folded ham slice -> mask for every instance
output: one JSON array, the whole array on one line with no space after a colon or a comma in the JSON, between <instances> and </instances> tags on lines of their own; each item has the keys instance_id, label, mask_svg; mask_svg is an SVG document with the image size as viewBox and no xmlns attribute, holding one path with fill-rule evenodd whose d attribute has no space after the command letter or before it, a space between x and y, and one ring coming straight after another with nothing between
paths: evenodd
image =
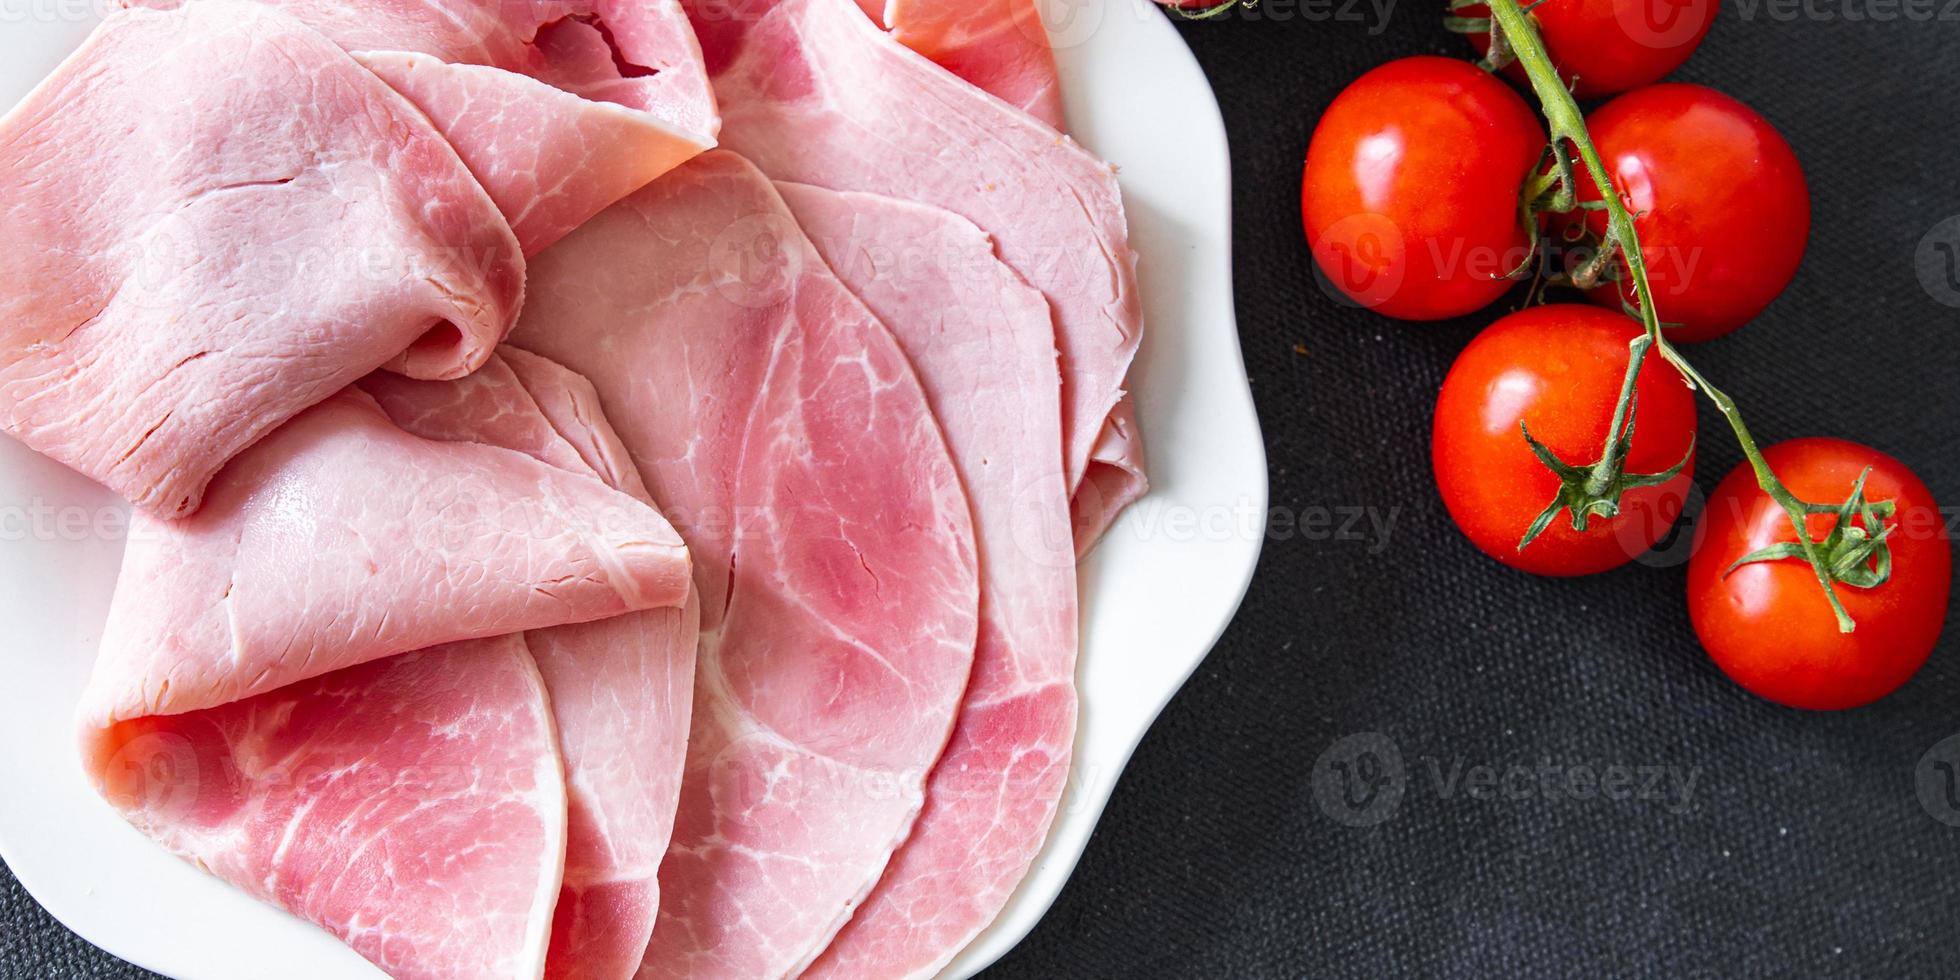
<instances>
[{"instance_id":1,"label":"folded ham slice","mask_svg":"<svg viewBox=\"0 0 1960 980\"><path fill-rule=\"evenodd\" d=\"M698 602L683 607L650 610L598 621L532 631L524 636L550 693L568 776L569 820L564 874L545 976L573 980L630 977L637 971L656 922L659 865L671 836L689 730L699 615ZM615 489L651 503L643 482L604 416L590 382L554 362L507 346L477 374L457 382L421 382L379 373L361 383L399 426L424 438L501 445L572 472L591 472Z\"/></svg>"},{"instance_id":2,"label":"folded ham slice","mask_svg":"<svg viewBox=\"0 0 1960 980\"><path fill-rule=\"evenodd\" d=\"M922 807L925 781L946 743L973 662L979 598L973 526L960 479L918 380L889 332L835 278L798 229L769 181L744 159L718 151L698 158L600 215L536 260L531 306L512 342L588 374L651 490L693 548L703 627L692 736L675 838L661 871L662 903L642 977L781 977L797 973L816 956L873 886Z\"/></svg>"},{"instance_id":3,"label":"folded ham slice","mask_svg":"<svg viewBox=\"0 0 1960 980\"><path fill-rule=\"evenodd\" d=\"M678 605L690 591L689 560L672 527L645 503L598 480L587 462L616 445L576 377L520 353L521 373L499 358L463 382L426 383L379 375L367 382L383 399L349 390L308 411L242 455L213 483L207 506L187 521L137 520L82 716L86 768L110 801L164 845L260 898L324 926L395 977L537 977L545 970L555 908L576 913L555 932L575 940L651 929L652 863L665 846L681 763L694 618ZM550 946L554 976L625 976L616 941ZM598 909L585 906L594 889L611 889Z\"/></svg>"},{"instance_id":4,"label":"folded ham slice","mask_svg":"<svg viewBox=\"0 0 1960 980\"><path fill-rule=\"evenodd\" d=\"M605 207L714 144L719 121L695 37L677 0L261 0L305 21L335 41L424 110L453 145L509 219L527 254L540 251ZM192 0L120 0L133 5L174 7Z\"/></svg>"},{"instance_id":5,"label":"folded ham slice","mask_svg":"<svg viewBox=\"0 0 1960 980\"><path fill-rule=\"evenodd\" d=\"M1052 327L1047 301L994 255L993 242L973 224L947 211L889 198L784 183L783 197L830 267L892 331L914 365L943 427L976 514L981 573L981 624L974 669L952 740L930 779L925 810L876 888L806 977L932 977L997 915L1041 848L1065 787L1075 730L1076 576L1061 443L1059 387Z\"/></svg>"},{"instance_id":6,"label":"folded ham slice","mask_svg":"<svg viewBox=\"0 0 1960 980\"><path fill-rule=\"evenodd\" d=\"M1053 309L1063 371L1064 448L1072 493L1097 469L1095 498L1079 508L1082 549L1086 551L1121 507L1144 490L1138 480L1122 487L1125 474L1141 474L1133 421L1119 413L1124 381L1143 329L1122 203L1112 170L1041 121L977 89L896 41L847 0L689 0L689 12L700 38L724 117L722 142L776 178L836 189L882 194L937 206L968 218L994 237L1002 259L1046 295Z\"/></svg>"},{"instance_id":7,"label":"folded ham slice","mask_svg":"<svg viewBox=\"0 0 1960 980\"><path fill-rule=\"evenodd\" d=\"M0 122L0 283L0 427L34 448L96 479L156 517L181 517L195 510L210 479L232 457L287 419L384 363L423 378L456 377L479 367L513 321L521 301L523 262L510 228L459 157L421 112L321 35L267 7L214 0L183 11L125 11L112 16L56 72Z\"/></svg>"}]
</instances>

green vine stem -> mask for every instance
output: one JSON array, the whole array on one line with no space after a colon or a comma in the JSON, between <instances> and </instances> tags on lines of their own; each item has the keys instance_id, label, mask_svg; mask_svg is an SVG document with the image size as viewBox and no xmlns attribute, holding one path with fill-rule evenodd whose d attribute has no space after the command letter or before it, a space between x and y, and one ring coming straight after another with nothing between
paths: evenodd
<instances>
[{"instance_id":1,"label":"green vine stem","mask_svg":"<svg viewBox=\"0 0 1960 980\"><path fill-rule=\"evenodd\" d=\"M1788 514L1803 558L1810 564L1832 608L1840 630L1849 634L1856 626L1837 595L1834 572L1807 527L1807 515L1821 510L1836 511L1803 502L1788 490L1767 463L1733 399L1706 379L1664 336L1656 311L1645 263L1630 214L1611 183L1597 149L1589 138L1579 106L1560 78L1536 29L1516 0L1486 0L1491 14L1492 52L1501 51L1522 64L1549 124L1557 184L1535 183L1527 193L1531 198L1550 194L1553 209L1592 206L1575 200L1571 156L1574 151L1600 193L1609 220L1598 258L1602 268L1615 250L1622 256L1634 287L1643 333L1630 343L1628 371L1609 427L1606 448L1594 470L1592 481L1606 487L1619 478L1611 463L1624 457L1628 413L1632 410L1634 383L1650 351L1656 351L1681 374L1690 386L1704 392L1726 419L1753 471L1759 486ZM1539 202L1527 199L1528 210Z\"/></svg>"}]
</instances>

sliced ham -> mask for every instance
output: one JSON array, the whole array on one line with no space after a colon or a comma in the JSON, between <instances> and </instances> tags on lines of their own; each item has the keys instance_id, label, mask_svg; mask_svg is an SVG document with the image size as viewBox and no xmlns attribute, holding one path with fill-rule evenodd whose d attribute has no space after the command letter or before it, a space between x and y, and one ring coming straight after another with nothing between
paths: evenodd
<instances>
[{"instance_id":1,"label":"sliced ham","mask_svg":"<svg viewBox=\"0 0 1960 980\"><path fill-rule=\"evenodd\" d=\"M177 518L195 511L210 479L231 458L288 419L384 363L417 377L455 378L479 366L509 327L521 302L523 263L513 232L461 160L421 112L319 34L269 8L216 0L188 10L118 12L0 124L0 221L8 246L1 254L0 361L0 426L26 444L100 481L152 515Z\"/></svg>"},{"instance_id":2,"label":"sliced ham","mask_svg":"<svg viewBox=\"0 0 1960 980\"><path fill-rule=\"evenodd\" d=\"M403 431L372 396L351 389L303 413L225 468L196 516L171 523L137 517L98 661L81 709L86 767L109 801L162 844L260 898L324 926L394 976L541 976L561 887L602 854L632 854L642 844L621 838L650 828L654 854L663 846L667 817L637 812L671 808L685 704L669 660L691 646L691 621L682 615L667 632L640 611L681 604L691 588L688 557L672 527L647 504L592 477L577 447L606 437L560 438L500 359L455 384L381 378L375 385L425 437ZM581 394L533 366L549 401Z\"/></svg>"},{"instance_id":3,"label":"sliced ham","mask_svg":"<svg viewBox=\"0 0 1960 980\"><path fill-rule=\"evenodd\" d=\"M261 0L304 20L328 36L421 107L450 141L509 219L528 255L540 251L605 207L712 145L720 123L694 35L676 0ZM192 0L120 0L133 5L172 7Z\"/></svg>"},{"instance_id":4,"label":"sliced ham","mask_svg":"<svg viewBox=\"0 0 1960 980\"><path fill-rule=\"evenodd\" d=\"M1075 489L1071 504L1077 554L1084 557L1099 542L1120 514L1148 491L1144 447L1135 417L1134 402L1126 395L1112 411L1092 450L1083 478Z\"/></svg>"},{"instance_id":5,"label":"sliced ham","mask_svg":"<svg viewBox=\"0 0 1960 980\"><path fill-rule=\"evenodd\" d=\"M865 11L885 26L896 40L985 91L1026 112L1058 131L1066 129L1058 79L1047 31L1033 0L886 0L882 10L875 9L875 0L864 0Z\"/></svg>"},{"instance_id":6,"label":"sliced ham","mask_svg":"<svg viewBox=\"0 0 1960 980\"><path fill-rule=\"evenodd\" d=\"M1058 78L1048 34L1032 0L889 0L881 10L876 0L860 0L867 13L889 29L894 39L927 57L981 90L1025 111L1057 131L1067 132ZM1136 424L1134 406L1127 395L1112 410L1090 452L1089 462L1074 489L1073 510L1078 555L1087 555L1121 513L1148 491L1143 444Z\"/></svg>"},{"instance_id":7,"label":"sliced ham","mask_svg":"<svg viewBox=\"0 0 1960 980\"><path fill-rule=\"evenodd\" d=\"M603 620L532 631L524 635L550 693L565 762L569 808L565 868L545 976L570 980L630 977L637 970L653 930L658 902L657 869L671 837L689 728L700 608L691 601L686 607L649 610ZM417 382L386 373L372 376L362 384L398 425L422 438L501 445L571 472L590 472L614 488L650 503L645 486L603 413L589 381L551 361L507 346L477 374L457 382Z\"/></svg>"},{"instance_id":8,"label":"sliced ham","mask_svg":"<svg viewBox=\"0 0 1960 980\"><path fill-rule=\"evenodd\" d=\"M1040 121L964 82L887 35L848 0L749 0L730 10L731 0L689 0L723 115L722 144L747 156L773 177L835 189L876 193L934 205L968 218L995 238L1001 258L1046 295L1053 309L1063 372L1064 445L1071 491L1088 479L1093 460L1106 467L1099 481L1142 470L1139 456L1102 457L1132 444L1123 429L1107 430L1143 329L1120 194L1112 170ZM1085 538L1091 543L1114 512L1101 502L1082 508L1089 518ZM1098 501L1133 497L1142 487L1113 494L1098 490Z\"/></svg>"},{"instance_id":9,"label":"sliced ham","mask_svg":"<svg viewBox=\"0 0 1960 980\"><path fill-rule=\"evenodd\" d=\"M353 666L245 699L168 717L142 717L90 735L90 771L102 792L135 826L171 850L255 897L322 926L399 980L539 977L565 850L566 789L545 686L521 635L450 644Z\"/></svg>"},{"instance_id":10,"label":"sliced ham","mask_svg":"<svg viewBox=\"0 0 1960 980\"><path fill-rule=\"evenodd\" d=\"M662 905L642 977L782 977L807 967L872 888L923 806L924 782L947 741L975 657L979 588L970 506L924 391L894 338L834 276L802 235L766 177L736 155L710 152L595 218L536 260L532 305L512 342L588 375L655 498L692 545L703 619L693 729L674 842L661 869Z\"/></svg>"},{"instance_id":11,"label":"sliced ham","mask_svg":"<svg viewBox=\"0 0 1960 980\"><path fill-rule=\"evenodd\" d=\"M942 426L975 510L981 572L981 625L972 676L951 743L931 776L925 810L878 885L806 977L931 977L994 918L1028 869L1046 836L1065 786L1075 731L1076 583L1066 478L1062 470L1059 389L1051 318L1044 297L995 257L992 241L973 224L946 211L885 197L784 183L782 195L832 270L891 329L913 364Z\"/></svg>"}]
</instances>

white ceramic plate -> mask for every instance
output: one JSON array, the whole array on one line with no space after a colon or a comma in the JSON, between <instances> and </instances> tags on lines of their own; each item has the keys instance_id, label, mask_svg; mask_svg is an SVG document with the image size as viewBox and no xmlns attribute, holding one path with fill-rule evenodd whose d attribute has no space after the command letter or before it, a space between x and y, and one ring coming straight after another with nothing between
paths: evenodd
<instances>
[{"instance_id":1,"label":"white ceramic plate","mask_svg":"<svg viewBox=\"0 0 1960 980\"><path fill-rule=\"evenodd\" d=\"M1155 489L1116 525L1084 566L1084 640L1081 672L1082 726L1065 809L1036 867L996 923L948 971L963 978L993 962L1025 936L1055 900L1084 848L1119 774L1150 723L1210 649L1235 611L1248 585L1263 537L1267 488L1263 448L1239 349L1231 288L1229 163L1222 121L1205 78L1163 13L1147 0L1064 0L1046 5L1076 136L1092 151L1119 166L1137 252L1149 332L1133 378ZM274 971L287 980L374 978L377 972L325 932L255 901L169 855L124 823L85 783L76 755L72 714L91 666L120 559L127 508L95 485L0 435L0 788L0 855L33 895L74 931L120 957L180 980L259 980ZM9 4L0 35L0 106L12 106L84 38L96 20L89 1Z\"/></svg>"}]
</instances>

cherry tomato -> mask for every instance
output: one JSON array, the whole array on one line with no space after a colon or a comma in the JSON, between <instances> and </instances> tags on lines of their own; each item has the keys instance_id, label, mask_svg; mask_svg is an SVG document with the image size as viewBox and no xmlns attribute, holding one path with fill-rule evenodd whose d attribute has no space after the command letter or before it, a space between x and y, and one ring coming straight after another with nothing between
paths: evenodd
<instances>
[{"instance_id":1,"label":"cherry tomato","mask_svg":"<svg viewBox=\"0 0 1960 980\"><path fill-rule=\"evenodd\" d=\"M1586 123L1613 184L1632 213L1660 319L1681 325L1668 331L1670 340L1699 341L1727 334L1759 314L1791 281L1804 255L1810 224L1810 202L1804 174L1789 144L1769 123L1742 103L1705 87L1665 83L1625 94L1591 113ZM1591 290L1592 301L1617 309L1634 298L1631 280ZM1581 168L1577 185L1582 200L1599 198L1593 183ZM1605 211L1589 211L1586 218L1595 234L1605 232Z\"/></svg>"},{"instance_id":2,"label":"cherry tomato","mask_svg":"<svg viewBox=\"0 0 1960 980\"><path fill-rule=\"evenodd\" d=\"M1684 63L1705 38L1719 8L1718 0L1545 0L1530 11L1552 61L1576 96L1584 100L1620 93L1658 81ZM1505 74L1522 84L1529 84L1521 64L1514 62L1504 69ZM1468 35L1480 53L1488 53L1490 42L1487 32ZM1458 17L1488 17L1488 8L1479 5L1459 11Z\"/></svg>"},{"instance_id":3,"label":"cherry tomato","mask_svg":"<svg viewBox=\"0 0 1960 980\"><path fill-rule=\"evenodd\" d=\"M1868 501L1894 500L1897 513L1882 522L1896 528L1887 542L1891 555L1891 578L1867 590L1840 583L1835 589L1857 628L1842 634L1810 564L1796 558L1746 564L1729 571L1738 559L1776 543L1796 541L1786 513L1758 487L1751 467L1740 466L1718 485L1700 519L1688 572L1688 604L1694 627L1708 653L1727 675L1762 698L1793 707L1821 710L1843 709L1870 703L1898 688L1922 666L1939 638L1947 613L1953 558L1941 514L1928 488L1900 462L1873 449L1837 439L1807 438L1777 444L1763 454L1790 492L1811 503L1843 503L1863 469L1872 467L1865 488ZM1810 516L1808 532L1821 541L1837 523L1834 513Z\"/></svg>"},{"instance_id":4,"label":"cherry tomato","mask_svg":"<svg viewBox=\"0 0 1960 980\"><path fill-rule=\"evenodd\" d=\"M1666 484L1626 491L1616 517L1591 519L1586 533L1573 530L1569 513L1561 513L1540 536L1520 552L1518 545L1536 517L1558 495L1561 480L1531 452L1520 431L1520 421L1564 462L1586 467L1600 459L1627 365L1628 345L1640 329L1624 316L1579 304L1531 307L1494 322L1464 349L1447 375L1436 407L1431 456L1441 497L1456 524L1477 547L1506 565L1541 575L1586 575L1614 568L1647 551L1664 536L1681 513L1692 478L1694 460ZM1651 355L1636 382L1637 407L1627 473L1663 473L1690 455L1697 424L1694 397L1671 365Z\"/></svg>"},{"instance_id":5,"label":"cherry tomato","mask_svg":"<svg viewBox=\"0 0 1960 980\"><path fill-rule=\"evenodd\" d=\"M1512 284L1505 277L1529 256L1529 240L1520 218L1518 197L1523 182L1539 161L1547 137L1531 110L1511 88L1466 61L1427 56L1399 59L1369 71L1346 88L1325 111L1313 134L1302 180L1302 211L1307 237L1321 271L1347 297L1386 316L1414 320L1444 319L1473 312L1491 303Z\"/></svg>"}]
</instances>

